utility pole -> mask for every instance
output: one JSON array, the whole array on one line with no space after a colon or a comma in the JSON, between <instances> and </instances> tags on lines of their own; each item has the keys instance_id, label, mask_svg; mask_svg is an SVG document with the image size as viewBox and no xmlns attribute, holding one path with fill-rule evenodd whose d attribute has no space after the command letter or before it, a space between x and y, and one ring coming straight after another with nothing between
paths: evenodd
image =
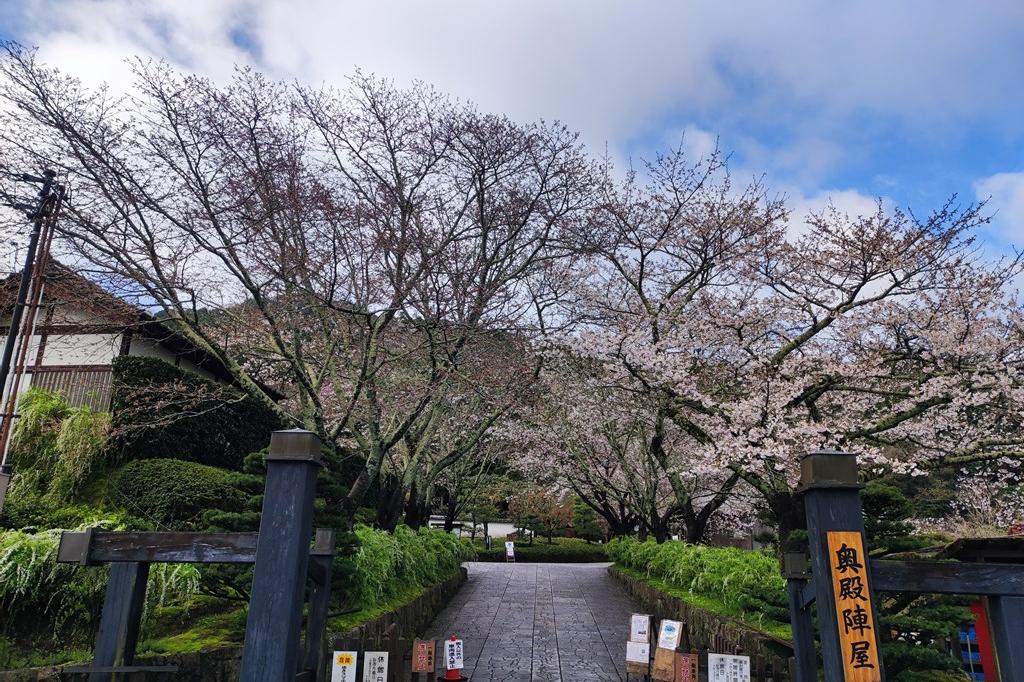
<instances>
[{"instance_id":1,"label":"utility pole","mask_svg":"<svg viewBox=\"0 0 1024 682\"><path fill-rule=\"evenodd\" d=\"M36 263L36 256L41 234L48 217L56 215L57 208L63 196L63 187L55 182L56 172L46 169L41 177L25 174L18 176L18 180L42 185L35 205L16 203L6 204L18 210L25 211L32 224L28 247L21 275L19 287L2 356L0 356L0 404L7 404L11 402L7 393L7 387L13 355L20 333L30 286L37 268L44 268L46 263ZM7 491L13 471L8 459L5 436L2 440L4 445L0 462L0 513L2 513ZM14 414L13 408L0 413L0 434L10 434ZM40 271L36 286L41 285L42 277ZM30 337L23 342L30 343Z\"/></svg>"}]
</instances>

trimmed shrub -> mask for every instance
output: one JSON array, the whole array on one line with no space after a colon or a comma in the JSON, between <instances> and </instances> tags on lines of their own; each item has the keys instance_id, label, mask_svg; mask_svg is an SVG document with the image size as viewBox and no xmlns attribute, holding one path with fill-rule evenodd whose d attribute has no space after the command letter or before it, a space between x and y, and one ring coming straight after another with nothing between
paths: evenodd
<instances>
[{"instance_id":1,"label":"trimmed shrub","mask_svg":"<svg viewBox=\"0 0 1024 682\"><path fill-rule=\"evenodd\" d=\"M158 527L185 527L196 524L206 510L242 511L249 496L244 489L260 483L254 477L197 463L174 459L150 459L131 462L123 467L114 477L111 493L114 497L114 502L122 506L130 513Z\"/></svg>"},{"instance_id":2,"label":"trimmed shrub","mask_svg":"<svg viewBox=\"0 0 1024 682\"><path fill-rule=\"evenodd\" d=\"M588 543L582 539L564 538L556 538L551 545L546 541L535 541L534 545L515 543L516 562L559 563L587 563L608 561L607 545ZM497 562L506 562L504 542L503 538L495 538L490 550L484 549L482 542L477 542L478 561Z\"/></svg>"},{"instance_id":3,"label":"trimmed shrub","mask_svg":"<svg viewBox=\"0 0 1024 682\"><path fill-rule=\"evenodd\" d=\"M157 358L122 356L113 360L112 395L112 448L123 460L150 458L176 458L231 469L239 469L245 456L267 446L272 431L283 427L276 413L258 401L234 388L221 385L180 369Z\"/></svg>"}]
</instances>

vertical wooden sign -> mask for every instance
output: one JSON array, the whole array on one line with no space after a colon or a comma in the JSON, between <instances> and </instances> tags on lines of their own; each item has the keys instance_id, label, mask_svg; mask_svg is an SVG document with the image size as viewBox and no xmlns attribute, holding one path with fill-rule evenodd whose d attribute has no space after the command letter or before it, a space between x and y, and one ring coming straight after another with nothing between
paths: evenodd
<instances>
[{"instance_id":1,"label":"vertical wooden sign","mask_svg":"<svg viewBox=\"0 0 1024 682\"><path fill-rule=\"evenodd\" d=\"M868 575L867 560L861 533L853 531L827 531L830 570L836 605L836 614L843 662L844 678L846 682L881 682L876 626Z\"/></svg>"},{"instance_id":2,"label":"vertical wooden sign","mask_svg":"<svg viewBox=\"0 0 1024 682\"><path fill-rule=\"evenodd\" d=\"M675 660L676 667L675 678L675 682L699 682L699 654L693 653L690 654L676 653Z\"/></svg>"},{"instance_id":3,"label":"vertical wooden sign","mask_svg":"<svg viewBox=\"0 0 1024 682\"><path fill-rule=\"evenodd\" d=\"M433 673L435 669L435 640L424 640L416 639L413 644L412 661L412 673Z\"/></svg>"}]
</instances>

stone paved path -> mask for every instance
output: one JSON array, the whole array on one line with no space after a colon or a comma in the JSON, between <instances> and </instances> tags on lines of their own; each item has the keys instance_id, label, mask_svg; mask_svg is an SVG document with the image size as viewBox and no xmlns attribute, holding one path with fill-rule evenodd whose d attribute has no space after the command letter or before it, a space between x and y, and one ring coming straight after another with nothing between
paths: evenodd
<instances>
[{"instance_id":1,"label":"stone paved path","mask_svg":"<svg viewBox=\"0 0 1024 682\"><path fill-rule=\"evenodd\" d=\"M625 592L607 573L607 564L509 564L469 563L468 581L430 627L426 636L439 639L456 634L464 639L466 674L475 682L619 682L625 679L624 660L630 613L636 610Z\"/></svg>"}]
</instances>

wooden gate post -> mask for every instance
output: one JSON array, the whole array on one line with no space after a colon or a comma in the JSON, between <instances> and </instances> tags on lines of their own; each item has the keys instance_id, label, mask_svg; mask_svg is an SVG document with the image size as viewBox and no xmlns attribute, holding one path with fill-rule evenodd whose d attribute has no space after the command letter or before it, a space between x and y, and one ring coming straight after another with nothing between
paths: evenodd
<instances>
[{"instance_id":1,"label":"wooden gate post","mask_svg":"<svg viewBox=\"0 0 1024 682\"><path fill-rule=\"evenodd\" d=\"M300 662L300 640L317 474L322 465L320 439L312 432L297 429L273 432L267 457L267 473L240 676L245 682L293 682Z\"/></svg>"},{"instance_id":2,"label":"wooden gate post","mask_svg":"<svg viewBox=\"0 0 1024 682\"><path fill-rule=\"evenodd\" d=\"M989 596L986 601L992 635L994 640L997 663L1002 680L1024 680L1024 597L1014 596Z\"/></svg>"},{"instance_id":3,"label":"wooden gate post","mask_svg":"<svg viewBox=\"0 0 1024 682\"><path fill-rule=\"evenodd\" d=\"M306 632L304 669L313 672L313 680L324 680L327 660L326 643L326 630L331 592L332 567L335 550L335 532L329 529L317 529L314 547L310 554L310 572L313 582L310 593Z\"/></svg>"},{"instance_id":4,"label":"wooden gate post","mask_svg":"<svg viewBox=\"0 0 1024 682\"><path fill-rule=\"evenodd\" d=\"M879 650L879 623L870 582L870 567L867 555L856 460L854 455L836 451L822 450L809 453L801 462L801 485L806 513L813 582L822 646L822 658L827 682L854 680L869 682L884 680L884 670ZM843 596L841 611L836 598L841 591Z\"/></svg>"},{"instance_id":5,"label":"wooden gate post","mask_svg":"<svg viewBox=\"0 0 1024 682\"><path fill-rule=\"evenodd\" d=\"M795 682L817 682L817 656L815 646L813 625L807 593L810 589L807 570L807 556L804 552L785 553L783 572L786 579L793 639L795 668Z\"/></svg>"},{"instance_id":6,"label":"wooden gate post","mask_svg":"<svg viewBox=\"0 0 1024 682\"><path fill-rule=\"evenodd\" d=\"M134 661L145 600L149 567L149 562L125 562L112 564L110 572L101 613L100 624L95 643L92 667L105 668L131 665ZM90 672L89 682L108 682L113 678L110 671Z\"/></svg>"}]
</instances>

